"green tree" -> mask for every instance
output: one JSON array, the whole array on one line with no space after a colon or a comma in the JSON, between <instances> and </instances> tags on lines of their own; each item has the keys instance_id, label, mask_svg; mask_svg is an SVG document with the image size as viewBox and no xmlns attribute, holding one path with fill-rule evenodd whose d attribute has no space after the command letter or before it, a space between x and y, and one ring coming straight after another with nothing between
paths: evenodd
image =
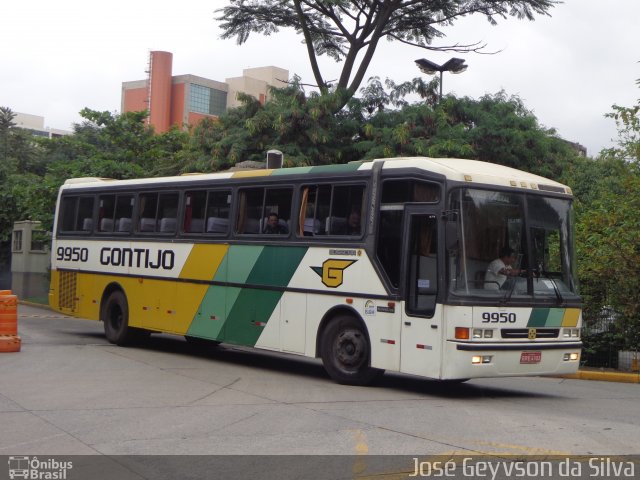
<instances>
[{"instance_id":1,"label":"green tree","mask_svg":"<svg viewBox=\"0 0 640 480\"><path fill-rule=\"evenodd\" d=\"M10 128L16 125L14 121L16 115L10 108L6 107L0 107L0 132L6 131Z\"/></svg>"},{"instance_id":2,"label":"green tree","mask_svg":"<svg viewBox=\"0 0 640 480\"><path fill-rule=\"evenodd\" d=\"M557 137L554 130L543 128L518 97L509 97L503 92L478 99L447 97L440 103L424 102L409 104L406 100L407 94L416 93L428 99L437 91L437 84L426 84L418 78L399 85L373 77L358 97L353 97L339 113L333 115L330 98L314 93L307 96L298 81L283 89L274 89L272 97L264 106L252 97L244 97L242 106L220 117L219 121L194 130L195 134L191 136L191 158L200 158L195 164L185 168L204 171L228 168L242 160L264 160L265 151L274 148L284 151L286 166L309 165L347 162L353 160L399 156L421 156L473 158L506 165L555 178L576 155L569 145Z\"/></svg>"},{"instance_id":3,"label":"green tree","mask_svg":"<svg viewBox=\"0 0 640 480\"><path fill-rule=\"evenodd\" d=\"M640 162L640 99L639 99L634 107L626 107L613 105L613 112L606 114L606 117L614 119L618 128L618 147L604 151L605 155L612 156L634 162Z\"/></svg>"},{"instance_id":4,"label":"green tree","mask_svg":"<svg viewBox=\"0 0 640 480\"><path fill-rule=\"evenodd\" d=\"M494 25L498 19L511 16L533 20L536 14L546 14L558 2L554 0L378 0L374 1L354 0L231 0L228 5L216 11L223 33L222 38L236 38L238 44L244 43L252 33L267 35L278 32L282 28L291 28L303 37L311 67L318 87L323 95L336 91L333 109L337 112L355 95L364 79L370 63L381 40L396 41L426 50L466 52L482 50L484 46L478 43L467 45L434 45L434 41L445 36L443 29L462 17L476 14L483 15ZM321 71L317 58L325 54L342 64L342 70L334 86L328 81Z\"/></svg>"},{"instance_id":5,"label":"green tree","mask_svg":"<svg viewBox=\"0 0 640 480\"><path fill-rule=\"evenodd\" d=\"M40 198L41 178L46 168L42 146L43 140L35 137L25 130L17 127L14 121L15 115L9 107L0 107L0 206L0 268L5 270L10 262L11 249L10 244L14 221L33 218L30 207L36 205Z\"/></svg>"},{"instance_id":6,"label":"green tree","mask_svg":"<svg viewBox=\"0 0 640 480\"><path fill-rule=\"evenodd\" d=\"M617 122L619 135L618 144L615 148L603 150L597 159L581 159L573 163L565 173L565 180L573 189L576 196L578 265L582 293L585 303L584 317L589 325L600 320L602 312L614 312L615 323L603 338L601 334L585 338L585 345L590 351L602 347L605 340L606 348L640 349L640 241L640 121L639 117L640 105L639 101L634 107L613 106L613 112L606 115Z\"/></svg>"},{"instance_id":7,"label":"green tree","mask_svg":"<svg viewBox=\"0 0 640 480\"><path fill-rule=\"evenodd\" d=\"M68 178L86 176L107 177L116 179L145 177L174 173L178 168L173 165L179 163L178 157L188 142L188 133L175 129L157 135L146 122L147 111L118 113L96 111L85 108L80 113L85 120L81 123L74 126L74 135L53 139L47 146L49 163L48 175L53 177L53 184L60 184Z\"/></svg>"},{"instance_id":8,"label":"green tree","mask_svg":"<svg viewBox=\"0 0 640 480\"><path fill-rule=\"evenodd\" d=\"M476 159L509 166L533 172L544 176L557 177L576 155L567 143L558 138L555 131L541 126L536 118L524 105L521 99L515 96L508 97L503 91L493 95L486 95L479 99L447 97L435 105L423 103L403 106L400 110L385 110L384 105L377 108L377 112L366 120L354 147L366 158L406 156L459 157ZM400 102L398 90L410 93L419 89L428 90L415 81L399 86L392 85L396 90L384 96L379 90L379 86L372 90L374 103L386 99L387 103ZM370 102L365 98L362 103L365 108Z\"/></svg>"},{"instance_id":9,"label":"green tree","mask_svg":"<svg viewBox=\"0 0 640 480\"><path fill-rule=\"evenodd\" d=\"M308 96L295 78L292 84L282 89L272 89L269 101L262 105L254 98L249 96L241 96L242 105L220 117L219 121L196 129L192 140L198 143L191 147L196 153L205 152L210 154L208 165L204 165L206 170L218 170L228 168L243 160L264 161L266 151L270 149L280 149L285 155L286 166L295 166L346 162L357 158L354 150L349 147L348 139L357 132L357 126L353 121L349 111L333 113L331 99L314 93Z\"/></svg>"}]
</instances>

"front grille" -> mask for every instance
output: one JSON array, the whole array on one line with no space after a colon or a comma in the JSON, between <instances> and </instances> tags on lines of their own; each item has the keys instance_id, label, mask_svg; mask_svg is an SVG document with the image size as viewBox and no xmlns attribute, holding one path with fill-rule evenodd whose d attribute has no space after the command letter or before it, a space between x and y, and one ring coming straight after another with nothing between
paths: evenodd
<instances>
[{"instance_id":1,"label":"front grille","mask_svg":"<svg viewBox=\"0 0 640 480\"><path fill-rule=\"evenodd\" d=\"M519 329L501 329L501 337L504 339L529 339L529 330L531 329L525 328ZM543 339L558 338L560 329L536 328L536 339Z\"/></svg>"}]
</instances>

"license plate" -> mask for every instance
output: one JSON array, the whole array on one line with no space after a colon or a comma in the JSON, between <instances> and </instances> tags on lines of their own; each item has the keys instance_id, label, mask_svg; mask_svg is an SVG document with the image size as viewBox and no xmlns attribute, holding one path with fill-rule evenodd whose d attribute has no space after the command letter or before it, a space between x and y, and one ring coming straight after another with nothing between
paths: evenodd
<instances>
[{"instance_id":1,"label":"license plate","mask_svg":"<svg viewBox=\"0 0 640 480\"><path fill-rule=\"evenodd\" d=\"M532 364L539 363L541 360L541 352L521 352L520 364Z\"/></svg>"}]
</instances>

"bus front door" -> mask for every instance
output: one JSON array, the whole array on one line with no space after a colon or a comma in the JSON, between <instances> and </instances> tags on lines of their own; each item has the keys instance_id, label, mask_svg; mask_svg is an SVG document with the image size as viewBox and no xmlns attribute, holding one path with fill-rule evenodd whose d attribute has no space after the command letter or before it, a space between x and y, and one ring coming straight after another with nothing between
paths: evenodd
<instances>
[{"instance_id":1,"label":"bus front door","mask_svg":"<svg viewBox=\"0 0 640 480\"><path fill-rule=\"evenodd\" d=\"M405 254L403 271L405 280L404 303L401 337L401 372L436 378L440 376L441 343L443 326L442 321L442 305L437 304L438 282L438 219L435 209L431 210L422 206L407 206L405 210L404 235L405 242L404 249Z\"/></svg>"}]
</instances>

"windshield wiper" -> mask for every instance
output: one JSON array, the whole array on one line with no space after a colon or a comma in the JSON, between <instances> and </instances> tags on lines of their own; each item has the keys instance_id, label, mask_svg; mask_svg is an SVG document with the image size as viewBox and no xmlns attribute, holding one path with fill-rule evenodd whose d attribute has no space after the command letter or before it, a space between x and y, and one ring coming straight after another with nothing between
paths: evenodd
<instances>
[{"instance_id":1,"label":"windshield wiper","mask_svg":"<svg viewBox=\"0 0 640 480\"><path fill-rule=\"evenodd\" d=\"M511 297L515 289L519 275L515 277L513 277L507 278L506 282L511 282L511 285L508 291L506 291L501 301L501 305L505 305L509 303Z\"/></svg>"},{"instance_id":2,"label":"windshield wiper","mask_svg":"<svg viewBox=\"0 0 640 480\"><path fill-rule=\"evenodd\" d=\"M556 296L558 301L558 306L564 306L564 299L560 292L556 282L552 277L549 272L545 271L542 264L539 264L537 271L539 275L546 279L550 281L553 287Z\"/></svg>"}]
</instances>

